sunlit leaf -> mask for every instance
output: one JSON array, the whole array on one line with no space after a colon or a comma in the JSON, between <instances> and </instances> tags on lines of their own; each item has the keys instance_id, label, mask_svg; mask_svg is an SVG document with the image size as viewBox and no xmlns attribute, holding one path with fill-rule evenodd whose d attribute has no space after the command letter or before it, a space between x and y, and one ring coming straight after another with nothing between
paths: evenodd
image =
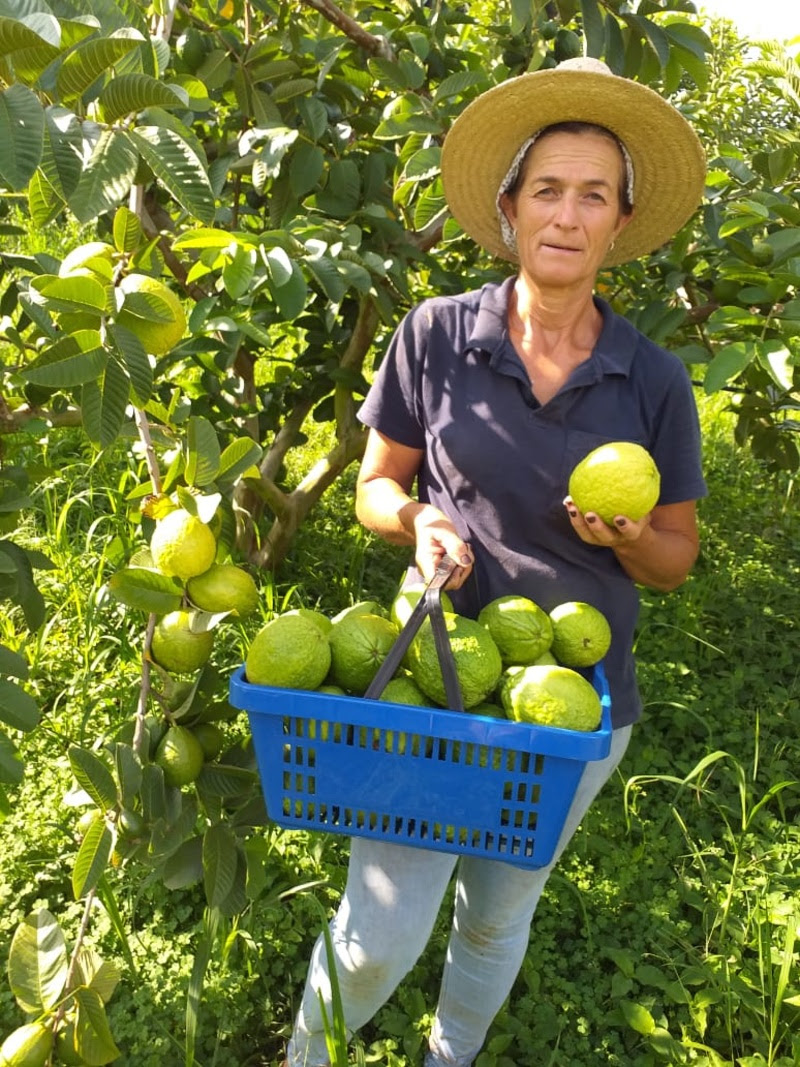
<instances>
[{"instance_id":1,"label":"sunlit leaf","mask_svg":"<svg viewBox=\"0 0 800 1067\"><path fill-rule=\"evenodd\" d=\"M172 130L155 126L139 126L130 135L148 165L167 190L184 209L201 222L211 222L215 214L214 197L204 165L190 145Z\"/></svg>"},{"instance_id":2,"label":"sunlit leaf","mask_svg":"<svg viewBox=\"0 0 800 1067\"><path fill-rule=\"evenodd\" d=\"M0 93L0 143L2 147L0 154L0 181L9 189L16 191L24 189L38 167L42 157L44 138L44 112L36 95L30 89L15 83Z\"/></svg>"},{"instance_id":3,"label":"sunlit leaf","mask_svg":"<svg viewBox=\"0 0 800 1067\"><path fill-rule=\"evenodd\" d=\"M43 150L41 162L41 169L48 182L62 200L67 200L78 184L83 168L81 127L76 115L63 107L51 106L45 109L44 116L45 120Z\"/></svg>"},{"instance_id":4,"label":"sunlit leaf","mask_svg":"<svg viewBox=\"0 0 800 1067\"><path fill-rule=\"evenodd\" d=\"M98 1065L107 1064L119 1058L121 1053L114 1041L103 1004L102 998L96 990L83 987L76 992L77 1011L75 1029L75 1036L77 1051L83 1063Z\"/></svg>"},{"instance_id":5,"label":"sunlit leaf","mask_svg":"<svg viewBox=\"0 0 800 1067\"><path fill-rule=\"evenodd\" d=\"M87 749L73 744L68 753L72 771L79 784L89 795L101 811L105 811L113 807L117 799L116 785L107 764L98 756Z\"/></svg>"},{"instance_id":6,"label":"sunlit leaf","mask_svg":"<svg viewBox=\"0 0 800 1067\"><path fill-rule=\"evenodd\" d=\"M107 74L117 61L135 49L139 49L142 40L140 36L126 36L118 35L94 37L80 44L67 55L60 67L57 79L57 86L62 100L67 101L79 97L103 75Z\"/></svg>"},{"instance_id":7,"label":"sunlit leaf","mask_svg":"<svg viewBox=\"0 0 800 1067\"><path fill-rule=\"evenodd\" d=\"M8 961L8 978L11 991L24 1011L34 1014L54 1007L62 994L67 977L69 961L66 943L63 933L54 916L47 909L41 909L26 916L17 928L12 939Z\"/></svg>"},{"instance_id":8,"label":"sunlit leaf","mask_svg":"<svg viewBox=\"0 0 800 1067\"><path fill-rule=\"evenodd\" d=\"M201 487L211 484L218 473L220 461L220 447L216 432L208 419L193 415L188 421L187 432L187 450L185 476L187 485Z\"/></svg>"},{"instance_id":9,"label":"sunlit leaf","mask_svg":"<svg viewBox=\"0 0 800 1067\"><path fill-rule=\"evenodd\" d=\"M225 448L220 457L217 481L223 484L233 484L238 477L251 467L259 463L263 453L261 446L250 438L239 438Z\"/></svg>"},{"instance_id":10,"label":"sunlit leaf","mask_svg":"<svg viewBox=\"0 0 800 1067\"><path fill-rule=\"evenodd\" d=\"M154 571L136 567L126 567L114 573L109 580L108 589L115 599L129 607L147 612L162 615L179 609L182 601L182 590L173 579Z\"/></svg>"},{"instance_id":11,"label":"sunlit leaf","mask_svg":"<svg viewBox=\"0 0 800 1067\"><path fill-rule=\"evenodd\" d=\"M185 106L185 100L174 90L159 80L144 74L132 73L118 76L111 80L100 93L98 101L102 110L103 121L112 123L123 117L137 113L148 107L176 108Z\"/></svg>"},{"instance_id":12,"label":"sunlit leaf","mask_svg":"<svg viewBox=\"0 0 800 1067\"><path fill-rule=\"evenodd\" d=\"M714 393L725 386L739 376L753 360L755 353L754 344L746 342L738 342L726 346L720 349L706 369L703 383L706 394Z\"/></svg>"},{"instance_id":13,"label":"sunlit leaf","mask_svg":"<svg viewBox=\"0 0 800 1067\"><path fill-rule=\"evenodd\" d=\"M102 130L93 151L82 172L80 180L68 200L70 209L80 222L86 223L108 210L115 207L127 196L137 171L138 159L136 148L126 132L110 128Z\"/></svg>"},{"instance_id":14,"label":"sunlit leaf","mask_svg":"<svg viewBox=\"0 0 800 1067\"><path fill-rule=\"evenodd\" d=\"M27 381L50 388L70 388L98 378L104 371L108 358L108 353L102 346L98 331L82 330L67 336L45 349L35 361L21 370L22 377Z\"/></svg>"}]
</instances>

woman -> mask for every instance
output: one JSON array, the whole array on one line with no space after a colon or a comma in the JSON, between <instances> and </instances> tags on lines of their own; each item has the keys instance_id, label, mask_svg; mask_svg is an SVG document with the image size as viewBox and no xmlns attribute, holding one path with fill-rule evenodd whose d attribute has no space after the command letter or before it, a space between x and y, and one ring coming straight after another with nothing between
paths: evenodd
<instances>
[{"instance_id":1,"label":"woman","mask_svg":"<svg viewBox=\"0 0 800 1067\"><path fill-rule=\"evenodd\" d=\"M668 239L692 214L702 194L705 162L697 137L679 113L648 88L613 75L600 61L583 59L505 82L474 101L455 122L443 146L442 173L447 203L464 230L486 249L518 264L516 276L473 292L428 300L410 312L398 329L359 417L371 428L357 488L357 515L366 526L391 542L414 547L418 577L429 578L445 553L461 564L448 589L457 612L472 616L497 595L525 595L547 610L567 600L589 601L608 617L614 638L605 665L612 691L613 737L609 758L588 763L556 851L556 859L623 754L640 709L631 648L638 607L637 583L668 591L683 582L699 551L694 502L706 492L700 465L699 429L690 383L680 360L651 343L593 294L598 269L644 255ZM454 920L425 1067L467 1067L474 1062L493 1018L511 989L527 948L531 918L553 864L533 871L475 857L461 858L362 839L353 841L347 885L332 931L346 1023L352 1032L371 1017L415 962L427 942L451 876L456 872ZM608 526L594 513L581 514L565 492L570 470L598 444L623 438L648 448L661 471L661 497L653 510L637 522L621 514ZM330 1002L324 947L318 942L289 1050L288 1067L328 1063L317 993Z\"/></svg>"}]
</instances>

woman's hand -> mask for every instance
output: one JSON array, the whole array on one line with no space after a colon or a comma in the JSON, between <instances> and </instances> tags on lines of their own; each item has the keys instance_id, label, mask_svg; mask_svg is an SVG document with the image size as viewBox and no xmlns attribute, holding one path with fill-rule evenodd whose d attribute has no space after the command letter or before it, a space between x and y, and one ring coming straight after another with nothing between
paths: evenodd
<instances>
[{"instance_id":1,"label":"woman's hand","mask_svg":"<svg viewBox=\"0 0 800 1067\"><path fill-rule=\"evenodd\" d=\"M414 545L417 565L427 583L446 554L458 564L445 587L452 589L459 588L466 580L472 570L473 558L471 550L458 534L453 524L439 509L411 498L409 492L423 460L422 450L410 448L392 440L372 429L369 434L357 484L356 499L356 515L364 525L393 544Z\"/></svg>"},{"instance_id":2,"label":"woman's hand","mask_svg":"<svg viewBox=\"0 0 800 1067\"><path fill-rule=\"evenodd\" d=\"M441 511L429 505L420 508L413 520L416 549L415 557L416 563L426 582L430 581L436 569L446 554L458 564L447 583L446 588L453 589L460 588L469 576L474 560L471 550L458 534L453 525Z\"/></svg>"},{"instance_id":3,"label":"woman's hand","mask_svg":"<svg viewBox=\"0 0 800 1067\"><path fill-rule=\"evenodd\" d=\"M612 548L637 541L650 525L652 512L637 521L621 515L615 517L613 526L609 526L594 512L581 513L569 495L564 502L572 527L585 543Z\"/></svg>"},{"instance_id":4,"label":"woman's hand","mask_svg":"<svg viewBox=\"0 0 800 1067\"><path fill-rule=\"evenodd\" d=\"M660 591L671 591L685 580L698 555L699 549L695 500L657 506L647 515L637 522L625 516L615 516L613 527L606 524L593 512L581 514L569 495L564 502L572 527L585 543L610 548L625 572L633 581Z\"/></svg>"}]
</instances>

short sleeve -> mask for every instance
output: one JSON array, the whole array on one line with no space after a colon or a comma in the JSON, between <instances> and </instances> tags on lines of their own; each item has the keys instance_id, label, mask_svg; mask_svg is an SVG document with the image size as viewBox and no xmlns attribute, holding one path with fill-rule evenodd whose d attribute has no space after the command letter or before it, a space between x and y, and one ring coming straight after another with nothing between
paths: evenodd
<instances>
[{"instance_id":1,"label":"short sleeve","mask_svg":"<svg viewBox=\"0 0 800 1067\"><path fill-rule=\"evenodd\" d=\"M701 434L697 406L691 382L683 364L675 357L675 369L656 416L653 442L650 450L661 474L661 492L658 504L669 504L698 499L707 495L707 487L703 476Z\"/></svg>"},{"instance_id":2,"label":"short sleeve","mask_svg":"<svg viewBox=\"0 0 800 1067\"><path fill-rule=\"evenodd\" d=\"M424 311L419 307L409 312L397 328L366 397L358 412L359 420L392 440L411 448L423 449L425 445L425 428L421 398L421 383L427 345L427 331L424 327Z\"/></svg>"}]
</instances>

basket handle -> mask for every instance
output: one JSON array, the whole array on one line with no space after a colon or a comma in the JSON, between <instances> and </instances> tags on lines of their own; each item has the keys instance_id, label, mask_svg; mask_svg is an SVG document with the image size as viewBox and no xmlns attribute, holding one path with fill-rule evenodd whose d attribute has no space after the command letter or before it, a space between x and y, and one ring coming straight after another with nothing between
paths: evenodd
<instances>
[{"instance_id":1,"label":"basket handle","mask_svg":"<svg viewBox=\"0 0 800 1067\"><path fill-rule=\"evenodd\" d=\"M385 658L364 695L368 699L378 699L389 681L394 675L424 619L428 617L432 626L437 656L442 673L449 709L463 712L463 701L452 652L442 611L440 594L442 589L458 565L450 556L444 556L393 646Z\"/></svg>"}]
</instances>

